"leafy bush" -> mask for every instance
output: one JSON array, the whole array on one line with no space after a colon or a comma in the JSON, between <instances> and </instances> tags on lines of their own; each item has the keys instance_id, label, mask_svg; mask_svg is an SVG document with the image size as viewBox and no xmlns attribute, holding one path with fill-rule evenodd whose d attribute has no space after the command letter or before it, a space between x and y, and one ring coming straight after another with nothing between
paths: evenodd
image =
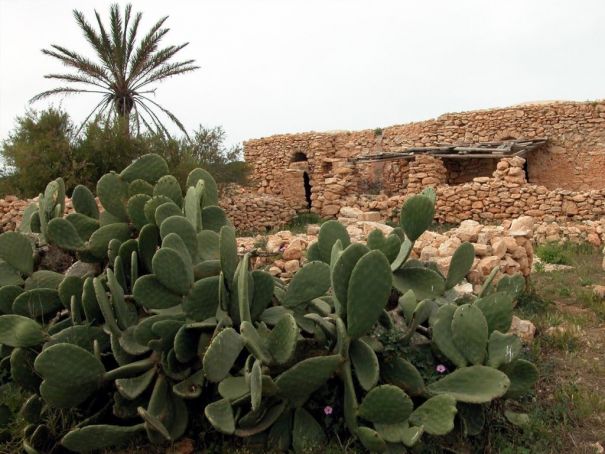
<instances>
[{"instance_id":1,"label":"leafy bush","mask_svg":"<svg viewBox=\"0 0 605 454\"><path fill-rule=\"evenodd\" d=\"M536 250L536 254L540 259L542 261L549 264L558 264L567 265L571 263L568 255L563 244L551 242L552 243L546 243L538 246Z\"/></svg>"},{"instance_id":2,"label":"leafy bush","mask_svg":"<svg viewBox=\"0 0 605 454\"><path fill-rule=\"evenodd\" d=\"M4 159L5 167L0 178L0 195L13 194L32 197L43 191L47 181L62 177L69 195L78 183L93 189L101 176L113 169L125 167L135 159L145 154L156 153L163 157L168 164L170 171L184 189L188 175L195 167L203 167L213 172L219 183L234 182L240 184L247 184L248 167L245 163L238 161L241 157L241 145L228 148L224 145L226 135L222 127L206 128L200 126L193 134L191 139L186 138L178 139L150 133L132 137L125 134L124 129L118 122L112 123L97 121L88 123L81 134L77 134L69 116L62 110L51 108L41 112L29 111L22 117L18 118L16 128L3 143L0 153Z\"/></svg>"},{"instance_id":3,"label":"leafy bush","mask_svg":"<svg viewBox=\"0 0 605 454\"><path fill-rule=\"evenodd\" d=\"M30 207L20 231L0 234L0 340L3 366L10 369L10 379L30 395L19 413L28 424L23 431L23 446L28 452L53 450L59 444L78 453L120 445L141 434L157 444L179 439L193 426L197 433L218 433L237 438L255 437L270 449L304 451L319 449L326 439L325 428L355 436L369 451L402 450L419 442L424 432L437 437L454 430L456 416L467 436L482 431L486 407L495 400L518 397L532 387L538 377L535 366L519 357L521 341L507 332L511 324L513 303L524 287L522 277L505 277L494 287L492 274L479 295L460 297L453 288L470 270L474 257L473 245L464 242L455 254L446 277L433 265L409 258L414 242L431 223L434 213L434 192L411 197L402 208L400 227L386 238L379 230L371 233L366 244L352 244L344 226L333 220L322 224L318 241L308 249L308 261L287 285L265 272L251 269L249 253L239 258L234 230L217 204L217 186L208 172L197 168L190 173L184 195L161 156L145 155L118 174L109 172L99 180L96 192L105 211L99 212L93 194L82 185L73 190L75 213L64 216L64 182L59 178L48 185L38 205ZM34 242L72 253L80 260L65 274L41 269ZM78 422L62 431L49 430L54 409L71 409L81 416Z\"/></svg>"}]
</instances>

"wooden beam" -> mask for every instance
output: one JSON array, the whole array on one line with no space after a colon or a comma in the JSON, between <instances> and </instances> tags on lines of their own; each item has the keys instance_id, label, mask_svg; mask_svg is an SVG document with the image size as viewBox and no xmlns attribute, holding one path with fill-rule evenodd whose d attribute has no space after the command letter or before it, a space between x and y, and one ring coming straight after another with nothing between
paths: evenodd
<instances>
[{"instance_id":1,"label":"wooden beam","mask_svg":"<svg viewBox=\"0 0 605 454\"><path fill-rule=\"evenodd\" d=\"M436 155L441 158L450 159L500 159L504 157L524 156L528 152L542 146L548 142L546 138L511 140L495 142L488 142L471 145L443 145L432 147L411 147L399 152L385 152L374 155L358 156L349 160L353 162L374 162L386 160L411 159L420 154Z\"/></svg>"}]
</instances>

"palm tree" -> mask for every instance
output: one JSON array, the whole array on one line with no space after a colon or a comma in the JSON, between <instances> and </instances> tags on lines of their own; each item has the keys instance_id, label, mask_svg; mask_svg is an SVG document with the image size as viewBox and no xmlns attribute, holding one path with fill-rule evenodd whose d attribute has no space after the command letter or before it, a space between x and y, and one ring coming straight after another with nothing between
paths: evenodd
<instances>
[{"instance_id":1,"label":"palm tree","mask_svg":"<svg viewBox=\"0 0 605 454\"><path fill-rule=\"evenodd\" d=\"M59 59L65 66L76 71L68 74L48 74L43 77L50 79L56 79L73 85L63 86L39 93L29 101L33 102L54 95L66 95L84 93L101 94L101 100L84 120L81 127L94 115L111 121L116 119L124 125L126 134L130 135L131 121L139 134L142 128L169 136L169 132L161 120L161 114L165 115L186 134L184 127L175 115L150 98L149 94L155 94L155 89L151 85L173 76L193 71L200 67L194 65L194 59L180 62L170 62L171 58L190 43L159 48L160 42L170 29L163 26L168 17L163 17L137 42L137 35L142 13L131 14L132 6L128 3L122 16L117 3L110 6L110 29L106 29L98 12L94 11L99 30L95 30L80 11L73 11L76 22L95 51L98 61L93 60L59 45L52 44L50 49L42 49L43 54Z\"/></svg>"}]
</instances>

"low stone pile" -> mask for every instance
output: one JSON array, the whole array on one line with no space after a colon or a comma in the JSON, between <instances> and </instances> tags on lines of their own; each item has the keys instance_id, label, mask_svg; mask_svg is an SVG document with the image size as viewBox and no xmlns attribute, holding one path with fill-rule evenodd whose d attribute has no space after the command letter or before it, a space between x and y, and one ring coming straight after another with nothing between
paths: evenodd
<instances>
[{"instance_id":1,"label":"low stone pile","mask_svg":"<svg viewBox=\"0 0 605 454\"><path fill-rule=\"evenodd\" d=\"M475 249L475 263L466 278L477 290L494 267L500 267L501 275L521 273L526 277L530 275L533 259L533 248L532 244L533 222L532 217L522 217L506 225L496 226L485 226L475 221L469 220L465 221L458 227L442 234L430 231L425 232L416 242L412 254L420 260L436 262L441 272L446 274L454 252L462 242L471 242ZM305 261L305 253L310 244L318 240L319 226L309 225L306 234L294 234L288 231L280 231L274 235L238 238L240 254L255 249L262 255L255 259L255 267L267 267L270 273L288 281ZM364 242L369 232L377 228L387 235L394 229L390 226L374 221L371 214L350 208L342 208L339 221L345 225L353 242Z\"/></svg>"},{"instance_id":2,"label":"low stone pile","mask_svg":"<svg viewBox=\"0 0 605 454\"><path fill-rule=\"evenodd\" d=\"M4 199L0 199L0 231L2 232L15 230L16 226L20 223L24 209L32 201L28 200L22 200L13 195L7 195Z\"/></svg>"},{"instance_id":3,"label":"low stone pile","mask_svg":"<svg viewBox=\"0 0 605 454\"><path fill-rule=\"evenodd\" d=\"M568 241L576 243L587 242L598 247L605 243L605 218L597 221L570 222L566 223L549 222L537 223L534 233L534 239L539 244L550 242L564 242Z\"/></svg>"},{"instance_id":4,"label":"low stone pile","mask_svg":"<svg viewBox=\"0 0 605 454\"><path fill-rule=\"evenodd\" d=\"M8 231L14 231L22 221L23 213L27 206L38 201L38 197L31 199L20 199L13 195L7 195L4 199L0 199L0 233ZM73 207L71 199L66 197L65 202L66 213L70 213L73 212Z\"/></svg>"}]
</instances>

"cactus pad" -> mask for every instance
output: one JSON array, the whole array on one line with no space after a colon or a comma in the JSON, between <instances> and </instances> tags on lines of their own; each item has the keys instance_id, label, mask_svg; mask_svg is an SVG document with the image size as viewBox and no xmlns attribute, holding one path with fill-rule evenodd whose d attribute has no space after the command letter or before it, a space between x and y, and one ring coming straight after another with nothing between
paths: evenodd
<instances>
[{"instance_id":1,"label":"cactus pad","mask_svg":"<svg viewBox=\"0 0 605 454\"><path fill-rule=\"evenodd\" d=\"M451 260L446 280L446 289L450 289L460 282L468 273L471 270L475 256L474 248L471 243L465 242L460 245L454 253Z\"/></svg>"},{"instance_id":2,"label":"cactus pad","mask_svg":"<svg viewBox=\"0 0 605 454\"><path fill-rule=\"evenodd\" d=\"M510 387L505 397L514 398L519 398L530 390L537 381L539 376L538 371L535 365L523 359L518 359L510 364L505 366L503 370L510 380Z\"/></svg>"},{"instance_id":3,"label":"cactus pad","mask_svg":"<svg viewBox=\"0 0 605 454\"><path fill-rule=\"evenodd\" d=\"M493 331L490 336L488 346L488 359L487 364L492 367L498 368L515 360L521 351L522 344L520 339L512 333L504 334L498 331Z\"/></svg>"},{"instance_id":4,"label":"cactus pad","mask_svg":"<svg viewBox=\"0 0 605 454\"><path fill-rule=\"evenodd\" d=\"M362 444L369 452L376 453L381 453L387 451L387 445L384 440L379 434L379 433L372 429L367 427L359 427L357 430L357 435L359 440Z\"/></svg>"},{"instance_id":5,"label":"cactus pad","mask_svg":"<svg viewBox=\"0 0 605 454\"><path fill-rule=\"evenodd\" d=\"M408 199L404 204L401 210L400 217L400 224L408 238L413 242L430 226L433 221L435 211L434 202L428 197L421 195L415 195Z\"/></svg>"},{"instance_id":6,"label":"cactus pad","mask_svg":"<svg viewBox=\"0 0 605 454\"><path fill-rule=\"evenodd\" d=\"M469 403L486 403L504 395L510 387L510 380L502 371L485 366L477 365L458 369L441 379L429 385L427 388L430 394L436 395L441 394L448 394L458 401Z\"/></svg>"},{"instance_id":7,"label":"cactus pad","mask_svg":"<svg viewBox=\"0 0 605 454\"><path fill-rule=\"evenodd\" d=\"M10 314L0 316L0 344L6 345L12 347L32 347L40 344L44 341L45 335L41 327L36 321L24 316Z\"/></svg>"},{"instance_id":8,"label":"cactus pad","mask_svg":"<svg viewBox=\"0 0 605 454\"><path fill-rule=\"evenodd\" d=\"M381 385L372 389L365 397L359 407L358 414L363 418L374 423L385 424L399 423L405 421L412 412L413 404L411 400L404 391L397 387L392 385Z\"/></svg>"},{"instance_id":9,"label":"cactus pad","mask_svg":"<svg viewBox=\"0 0 605 454\"><path fill-rule=\"evenodd\" d=\"M294 275L286 293L283 303L284 307L293 307L324 295L330 286L330 270L327 264L319 261L310 262L304 266Z\"/></svg>"},{"instance_id":10,"label":"cactus pad","mask_svg":"<svg viewBox=\"0 0 605 454\"><path fill-rule=\"evenodd\" d=\"M130 426L106 425L91 425L80 428L73 429L64 436L61 443L64 447L72 451L79 452L89 452L95 450L113 447L118 447L124 445L140 431L144 429L144 424Z\"/></svg>"},{"instance_id":11,"label":"cactus pad","mask_svg":"<svg viewBox=\"0 0 605 454\"><path fill-rule=\"evenodd\" d=\"M445 281L437 272L429 268L417 267L403 267L393 273L393 286L402 293L406 293L409 290L413 290L416 297L420 300L437 297L445 292Z\"/></svg>"},{"instance_id":12,"label":"cactus pad","mask_svg":"<svg viewBox=\"0 0 605 454\"><path fill-rule=\"evenodd\" d=\"M7 232L0 234L0 258L5 262L23 274L31 274L33 271L34 262L33 253L33 248L32 244L28 238L22 234L17 232Z\"/></svg>"},{"instance_id":13,"label":"cactus pad","mask_svg":"<svg viewBox=\"0 0 605 454\"><path fill-rule=\"evenodd\" d=\"M309 358L296 364L277 377L275 383L279 389L281 395L290 400L297 406L304 404L311 394L317 389L327 382L330 377L332 376L343 360L340 355L325 356Z\"/></svg>"},{"instance_id":14,"label":"cactus pad","mask_svg":"<svg viewBox=\"0 0 605 454\"><path fill-rule=\"evenodd\" d=\"M337 240L341 240L343 250L347 248L351 242L349 235L345 227L335 220L331 220L322 224L318 237L318 251L322 261L329 264L331 257L332 247Z\"/></svg>"},{"instance_id":15,"label":"cactus pad","mask_svg":"<svg viewBox=\"0 0 605 454\"><path fill-rule=\"evenodd\" d=\"M271 355L277 364L285 364L291 359L295 351L299 333L298 327L294 318L291 314L284 314L270 333L268 340L268 348Z\"/></svg>"},{"instance_id":16,"label":"cactus pad","mask_svg":"<svg viewBox=\"0 0 605 454\"><path fill-rule=\"evenodd\" d=\"M397 357L382 364L382 378L388 383L397 386L405 391L408 395L413 396L423 395L425 388L424 380L414 365L408 361L400 357Z\"/></svg>"},{"instance_id":17,"label":"cactus pad","mask_svg":"<svg viewBox=\"0 0 605 454\"><path fill-rule=\"evenodd\" d=\"M225 399L216 401L206 406L204 410L204 413L206 417L216 430L227 435L233 434L235 430L235 420L231 404Z\"/></svg>"},{"instance_id":18,"label":"cactus pad","mask_svg":"<svg viewBox=\"0 0 605 454\"><path fill-rule=\"evenodd\" d=\"M425 432L431 435L445 435L454 429L454 419L457 412L455 399L449 395L443 394L431 398L414 410L410 416L409 422L417 426L423 426Z\"/></svg>"},{"instance_id":19,"label":"cactus pad","mask_svg":"<svg viewBox=\"0 0 605 454\"><path fill-rule=\"evenodd\" d=\"M351 342L349 350L349 354L355 374L361 387L366 391L371 390L377 383L380 376L380 370L377 356L372 348L362 340L356 339Z\"/></svg>"},{"instance_id":20,"label":"cactus pad","mask_svg":"<svg viewBox=\"0 0 605 454\"><path fill-rule=\"evenodd\" d=\"M295 453L321 452L321 447L326 441L325 433L319 424L311 414L302 408L298 408L295 412L292 433L292 443Z\"/></svg>"},{"instance_id":21,"label":"cactus pad","mask_svg":"<svg viewBox=\"0 0 605 454\"><path fill-rule=\"evenodd\" d=\"M371 251L358 261L352 271L347 294L347 332L353 338L357 338L365 334L374 324L378 319L387 303L391 290L392 285L390 264L382 252L378 251Z\"/></svg>"},{"instance_id":22,"label":"cactus pad","mask_svg":"<svg viewBox=\"0 0 605 454\"><path fill-rule=\"evenodd\" d=\"M482 364L485 360L488 337L488 325L482 312L474 305L465 304L457 308L453 316L451 324L452 338L456 347L471 364Z\"/></svg>"},{"instance_id":23,"label":"cactus pad","mask_svg":"<svg viewBox=\"0 0 605 454\"><path fill-rule=\"evenodd\" d=\"M489 334L490 333L495 330L506 332L509 330L512 323L513 303L513 296L506 293L496 292L475 301L475 305L481 310L487 321Z\"/></svg>"},{"instance_id":24,"label":"cactus pad","mask_svg":"<svg viewBox=\"0 0 605 454\"><path fill-rule=\"evenodd\" d=\"M244 342L240 335L232 328L226 328L219 333L212 341L205 353L203 359L203 367L207 378L212 382L219 382L226 377L236 360L244 346Z\"/></svg>"}]
</instances>

